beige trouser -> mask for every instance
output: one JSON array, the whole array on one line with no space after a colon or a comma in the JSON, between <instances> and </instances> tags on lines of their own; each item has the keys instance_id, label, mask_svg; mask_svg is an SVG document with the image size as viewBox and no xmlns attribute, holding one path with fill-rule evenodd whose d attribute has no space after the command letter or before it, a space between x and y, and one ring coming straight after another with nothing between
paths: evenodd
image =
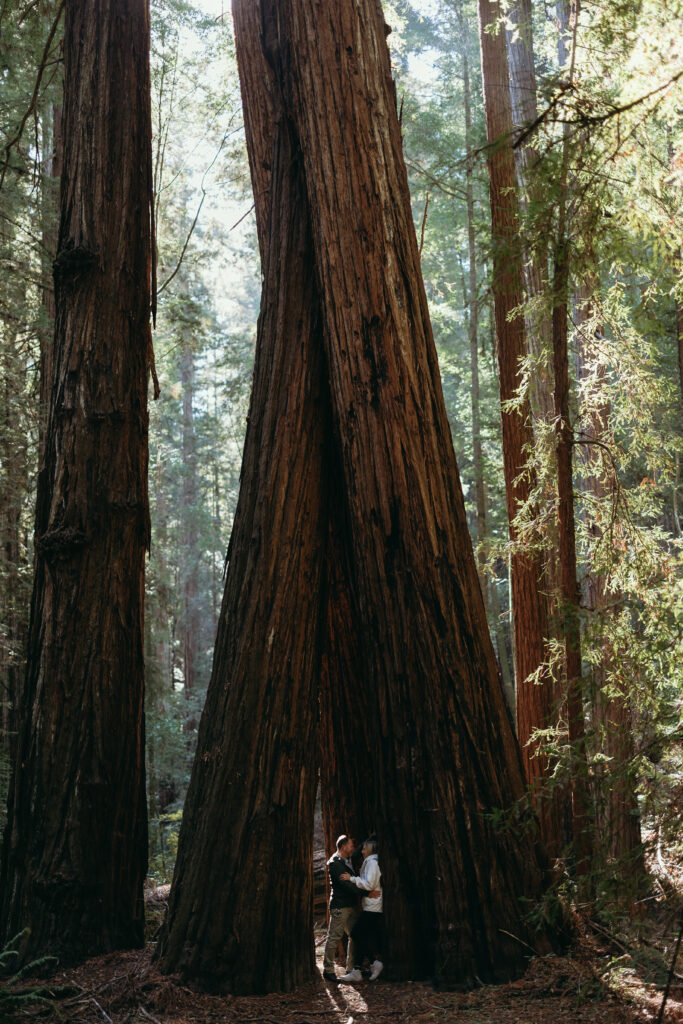
<instances>
[{"instance_id":1,"label":"beige trouser","mask_svg":"<svg viewBox=\"0 0 683 1024\"><path fill-rule=\"evenodd\" d=\"M346 964L347 972L354 968L354 955L353 942L350 937L351 931L359 916L359 911L352 907L343 908L330 910L330 916L328 933L324 951L324 970L334 973L334 964L337 947L344 934L349 935Z\"/></svg>"}]
</instances>

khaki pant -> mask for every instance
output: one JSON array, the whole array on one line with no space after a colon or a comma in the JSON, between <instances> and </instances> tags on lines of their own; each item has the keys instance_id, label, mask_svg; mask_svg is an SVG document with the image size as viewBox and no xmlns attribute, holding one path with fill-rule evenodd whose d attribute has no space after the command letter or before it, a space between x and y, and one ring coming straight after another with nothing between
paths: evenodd
<instances>
[{"instance_id":1,"label":"khaki pant","mask_svg":"<svg viewBox=\"0 0 683 1024\"><path fill-rule=\"evenodd\" d=\"M327 938L324 951L324 971L334 973L334 964L337 947L344 934L349 936L346 961L347 973L354 968L354 953L353 942L350 937L351 931L359 916L359 911L352 907L343 908L330 910L330 918Z\"/></svg>"}]
</instances>

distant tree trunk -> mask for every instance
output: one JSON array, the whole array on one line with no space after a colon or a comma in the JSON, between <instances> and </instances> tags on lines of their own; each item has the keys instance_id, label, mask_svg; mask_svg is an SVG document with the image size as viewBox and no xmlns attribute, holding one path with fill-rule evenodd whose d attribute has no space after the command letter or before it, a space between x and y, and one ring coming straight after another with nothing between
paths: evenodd
<instances>
[{"instance_id":1,"label":"distant tree trunk","mask_svg":"<svg viewBox=\"0 0 683 1024\"><path fill-rule=\"evenodd\" d=\"M565 130L559 182L556 235L554 242L552 291L553 297L552 325L557 479L557 514L559 538L561 617L561 636L564 646L568 732L573 751L571 787L572 795L572 829L577 874L584 876L589 873L591 864L591 843L583 697L580 622L579 618L580 594L577 571L573 478L573 432L570 414L570 396L568 346L569 241L567 227L568 162L569 158L568 138ZM560 66L564 67L569 59L567 34L578 16L577 0L560 0L557 9L560 24L559 45ZM574 46L568 72L571 80L573 72Z\"/></svg>"},{"instance_id":2,"label":"distant tree trunk","mask_svg":"<svg viewBox=\"0 0 683 1024\"><path fill-rule=\"evenodd\" d=\"M517 0L508 11L507 45L513 136L517 136L537 118L537 93L533 43L532 12L531 0ZM526 336L528 346L536 361L530 384L530 398L533 414L549 423L553 416L551 351L552 347L552 317L535 312L525 312ZM527 295L530 301L541 301L546 289L547 244L542 231L537 231L543 240L525 245L524 274ZM521 209L527 212L530 202L541 198L535 194L538 188L534 167L540 157L532 141L528 140L514 149Z\"/></svg>"},{"instance_id":3,"label":"distant tree trunk","mask_svg":"<svg viewBox=\"0 0 683 1024\"><path fill-rule=\"evenodd\" d=\"M484 29L502 16L498 3L479 0L480 36L484 98L489 148L488 161L493 242L493 284L502 420L504 469L512 549L511 574L515 658L517 733L522 750L525 772L540 817L542 834L550 853L556 855L563 845L556 799L536 799L535 794L548 778L548 762L530 739L536 729L548 727L553 721L552 690L548 673L542 668L547 656L545 641L548 631L547 602L543 589L541 556L523 550L515 523L520 508L528 502L534 485L534 475L526 454L533 446L531 411L527 398L516 411L505 411L504 404L514 399L520 384L520 364L526 354L525 327L521 316L509 317L513 309L523 304L523 270L518 234L519 225L514 157L511 143L512 127L505 34L501 26L495 34Z\"/></svg>"},{"instance_id":4,"label":"distant tree trunk","mask_svg":"<svg viewBox=\"0 0 683 1024\"><path fill-rule=\"evenodd\" d=\"M194 511L197 500L197 459L193 403L195 380L194 356L191 339L183 338L180 371L182 389L183 417L182 451L183 455L182 498L181 504L183 587L182 634L183 652L184 696L188 699L195 690L197 649L200 626L198 610L198 585L199 546ZM196 728L196 722L192 720L192 728Z\"/></svg>"},{"instance_id":5,"label":"distant tree trunk","mask_svg":"<svg viewBox=\"0 0 683 1024\"><path fill-rule=\"evenodd\" d=\"M465 147L467 155L466 172L466 200L468 235L468 258L469 326L473 452L473 460L475 483L479 578L485 605L488 609L488 588L486 570L486 552L484 548L487 532L487 504L481 435L478 342L479 313L477 294L477 269L474 212L473 167L473 158L471 154L473 146L469 62L465 43L462 54L465 121ZM504 644L499 644L496 630L496 643L504 691L511 714L515 714L515 689ZM463 18L461 31L470 32Z\"/></svg>"},{"instance_id":6,"label":"distant tree trunk","mask_svg":"<svg viewBox=\"0 0 683 1024\"><path fill-rule=\"evenodd\" d=\"M10 793L0 881L0 931L5 940L30 925L21 958L55 953L63 964L144 941L142 886L147 863L143 699L143 603L144 559L149 536L147 489L147 379L150 348L151 148L148 9L144 0L70 0L66 7L65 36L64 162L58 254L55 266L56 324L44 467L39 476L36 522L36 566L19 746Z\"/></svg>"},{"instance_id":7,"label":"distant tree trunk","mask_svg":"<svg viewBox=\"0 0 683 1024\"><path fill-rule=\"evenodd\" d=\"M43 234L44 262L43 273L46 281L51 282L43 290L42 301L47 317L47 324L40 336L40 406L39 455L40 469L44 465L47 416L50 391L52 384L52 359L54 338L55 296L52 278L52 265L57 254L58 202L59 182L62 173L63 159L63 132L62 128L63 112L61 105L55 105L51 108L51 145L52 155L48 165L48 172L43 179Z\"/></svg>"},{"instance_id":8,"label":"distant tree trunk","mask_svg":"<svg viewBox=\"0 0 683 1024\"><path fill-rule=\"evenodd\" d=\"M593 668L595 731L600 751L607 756L607 762L597 775L596 836L607 863L613 862L620 881L620 891L625 899L632 899L641 886L645 874L638 805L631 765L635 753L627 674L622 665L623 656L615 650L607 627L610 614L604 574L593 569L586 576L586 604L599 631L604 630L602 658ZM600 445L610 445L613 440L610 427L611 410L607 397L600 407L592 410L582 434L584 462L587 470L583 485L600 507L615 499L610 479L613 471ZM588 274L579 292L575 314L579 343L579 372L582 379L590 375L605 385L607 370L599 351L600 325L596 323L595 299L599 292L599 280L596 272ZM603 541L602 516L591 516L589 511L588 529L594 552ZM592 261L590 250L587 258Z\"/></svg>"}]
</instances>

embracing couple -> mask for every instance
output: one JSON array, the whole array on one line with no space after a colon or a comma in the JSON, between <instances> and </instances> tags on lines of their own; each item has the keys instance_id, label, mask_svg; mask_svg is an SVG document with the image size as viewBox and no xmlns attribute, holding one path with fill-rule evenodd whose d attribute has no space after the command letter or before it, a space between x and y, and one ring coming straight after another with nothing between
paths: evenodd
<instances>
[{"instance_id":1,"label":"embracing couple","mask_svg":"<svg viewBox=\"0 0 683 1024\"><path fill-rule=\"evenodd\" d=\"M383 969L382 955L383 939L383 912L380 868L378 862L376 837L367 838L362 846L363 862L359 876L355 874L351 859L355 849L355 839L343 834L336 842L336 852L327 863L330 882L330 919L324 953L323 976L326 981L348 983L363 981L362 968L365 960L369 961L369 981L375 981ZM346 974L340 978L336 976L334 962L337 946L344 934L348 935ZM358 910L358 898L362 892L362 910Z\"/></svg>"}]
</instances>

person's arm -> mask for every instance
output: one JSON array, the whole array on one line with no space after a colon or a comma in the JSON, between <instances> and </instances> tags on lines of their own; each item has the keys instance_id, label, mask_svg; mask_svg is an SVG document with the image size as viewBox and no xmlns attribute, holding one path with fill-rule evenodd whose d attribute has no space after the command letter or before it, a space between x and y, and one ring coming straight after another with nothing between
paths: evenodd
<instances>
[{"instance_id":1,"label":"person's arm","mask_svg":"<svg viewBox=\"0 0 683 1024\"><path fill-rule=\"evenodd\" d=\"M334 887L357 895L357 891L354 885L349 881L341 877L348 874L346 866L342 861L334 861L329 867L330 880Z\"/></svg>"},{"instance_id":2,"label":"person's arm","mask_svg":"<svg viewBox=\"0 0 683 1024\"><path fill-rule=\"evenodd\" d=\"M350 881L358 888L368 892L378 889L380 885L380 879L381 875L378 863L377 861L365 861L361 870L361 876L350 876Z\"/></svg>"}]
</instances>

